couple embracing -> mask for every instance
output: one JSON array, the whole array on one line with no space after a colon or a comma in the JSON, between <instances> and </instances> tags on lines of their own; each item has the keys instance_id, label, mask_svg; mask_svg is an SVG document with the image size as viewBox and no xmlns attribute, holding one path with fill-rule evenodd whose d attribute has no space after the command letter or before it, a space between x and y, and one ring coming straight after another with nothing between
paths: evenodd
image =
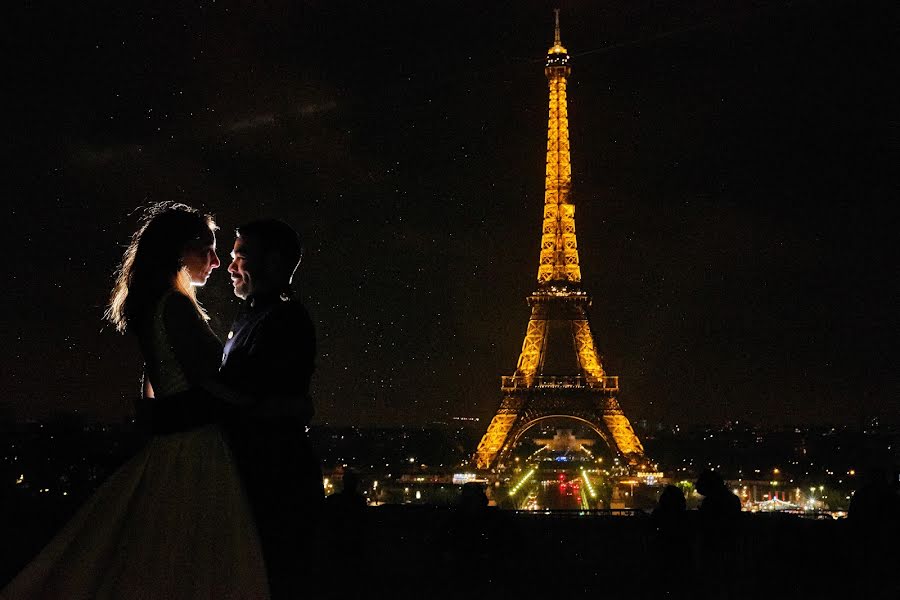
<instances>
[{"instance_id":1,"label":"couple embracing","mask_svg":"<svg viewBox=\"0 0 900 600\"><path fill-rule=\"evenodd\" d=\"M323 499L321 470L304 433L313 411L308 389L314 366L315 336L307 311L293 296L290 284L303 252L299 236L290 226L278 220L260 220L238 227L229 271L235 294L245 302L223 345L207 324L209 317L195 296L220 263L216 250L215 223L211 217L183 204L161 203L149 207L122 260L106 316L120 331L135 334L144 358L144 391L137 418L152 433L143 449L108 479L43 551L0 594L2 598L292 598L309 590L312 566L304 562L312 553L316 516Z\"/></svg>"}]
</instances>

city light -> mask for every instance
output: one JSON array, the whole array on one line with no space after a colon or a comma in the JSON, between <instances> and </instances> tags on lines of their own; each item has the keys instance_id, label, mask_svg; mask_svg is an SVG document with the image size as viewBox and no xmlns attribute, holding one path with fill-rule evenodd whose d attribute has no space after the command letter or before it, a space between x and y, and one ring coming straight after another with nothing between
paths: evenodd
<instances>
[{"instance_id":1,"label":"city light","mask_svg":"<svg viewBox=\"0 0 900 600\"><path fill-rule=\"evenodd\" d=\"M537 470L536 468L533 468L525 474L514 487L510 490L509 495L514 496L524 484L529 479L535 474Z\"/></svg>"},{"instance_id":2,"label":"city light","mask_svg":"<svg viewBox=\"0 0 900 600\"><path fill-rule=\"evenodd\" d=\"M596 498L596 493L583 466L581 469L582 478L586 485L588 489L589 493L592 498Z\"/></svg>"}]
</instances>

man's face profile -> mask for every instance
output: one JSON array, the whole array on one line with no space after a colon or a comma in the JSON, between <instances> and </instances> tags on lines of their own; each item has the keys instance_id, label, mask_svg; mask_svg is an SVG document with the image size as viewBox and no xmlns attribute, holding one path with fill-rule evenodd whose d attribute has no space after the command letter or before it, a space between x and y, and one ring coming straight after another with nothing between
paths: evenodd
<instances>
[{"instance_id":1,"label":"man's face profile","mask_svg":"<svg viewBox=\"0 0 900 600\"><path fill-rule=\"evenodd\" d=\"M246 299L257 291L254 280L254 274L257 270L257 266L253 249L253 244L241 237L237 237L235 241L233 250L231 254L232 261L228 268L228 272L230 273L235 295L242 299Z\"/></svg>"}]
</instances>

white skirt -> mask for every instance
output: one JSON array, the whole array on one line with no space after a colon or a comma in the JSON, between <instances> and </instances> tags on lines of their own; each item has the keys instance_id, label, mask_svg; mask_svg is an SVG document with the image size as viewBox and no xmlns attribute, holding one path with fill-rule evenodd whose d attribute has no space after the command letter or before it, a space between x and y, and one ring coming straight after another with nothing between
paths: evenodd
<instances>
[{"instance_id":1,"label":"white skirt","mask_svg":"<svg viewBox=\"0 0 900 600\"><path fill-rule=\"evenodd\" d=\"M144 449L111 476L42 552L0 593L1 600L59 599L261 599L268 598L268 587L262 553L251 512L231 455L219 426L208 426L195 430L154 437Z\"/></svg>"}]
</instances>

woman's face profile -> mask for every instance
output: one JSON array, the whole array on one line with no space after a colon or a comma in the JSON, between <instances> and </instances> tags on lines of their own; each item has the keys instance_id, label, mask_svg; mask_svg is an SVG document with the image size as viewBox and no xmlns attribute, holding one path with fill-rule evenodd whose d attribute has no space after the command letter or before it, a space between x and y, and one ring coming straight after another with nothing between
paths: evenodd
<instances>
[{"instance_id":1,"label":"woman's face profile","mask_svg":"<svg viewBox=\"0 0 900 600\"><path fill-rule=\"evenodd\" d=\"M216 243L214 233L210 244L189 245L185 250L182 260L185 269L190 277L192 285L197 286L204 286L213 270L219 266L220 262L216 252Z\"/></svg>"}]
</instances>

